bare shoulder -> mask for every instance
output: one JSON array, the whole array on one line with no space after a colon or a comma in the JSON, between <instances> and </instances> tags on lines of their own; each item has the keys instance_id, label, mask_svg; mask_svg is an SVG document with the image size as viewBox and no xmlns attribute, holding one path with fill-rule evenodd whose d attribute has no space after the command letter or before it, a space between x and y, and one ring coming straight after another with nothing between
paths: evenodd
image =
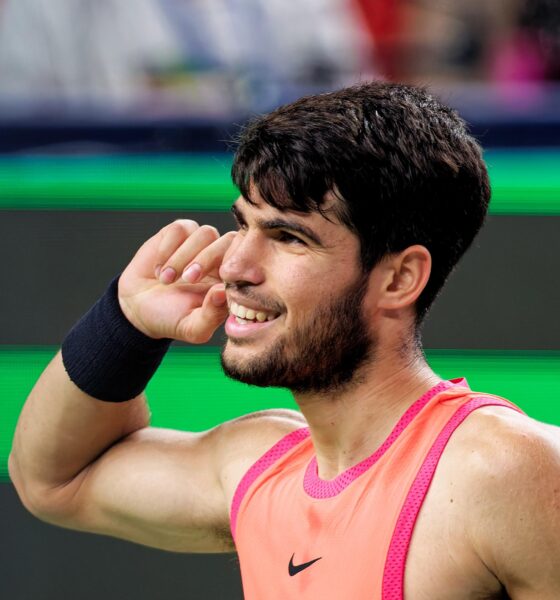
<instances>
[{"instance_id":1,"label":"bare shoulder","mask_svg":"<svg viewBox=\"0 0 560 600\"><path fill-rule=\"evenodd\" d=\"M215 428L214 433L226 439L251 446L263 443L267 445L276 441L281 437L295 430L306 426L307 422L300 412L289 409L270 409L247 414L226 422Z\"/></svg>"},{"instance_id":2,"label":"bare shoulder","mask_svg":"<svg viewBox=\"0 0 560 600\"><path fill-rule=\"evenodd\" d=\"M512 494L523 490L528 502L537 502L538 498L554 490L560 491L559 479L560 475L560 428L537 421L525 415L504 407L484 407L472 413L452 437L443 460L443 468L458 474L456 481L473 505L484 504L489 500L506 507L519 501Z\"/></svg>"},{"instance_id":3,"label":"bare shoulder","mask_svg":"<svg viewBox=\"0 0 560 600\"><path fill-rule=\"evenodd\" d=\"M222 427L225 427L237 429L247 427L253 427L256 425L268 427L275 429L279 428L283 431L287 429L292 430L308 425L302 413L295 410L283 408L275 408L246 414L223 424Z\"/></svg>"},{"instance_id":4,"label":"bare shoulder","mask_svg":"<svg viewBox=\"0 0 560 600\"><path fill-rule=\"evenodd\" d=\"M464 500L465 522L469 537L481 559L507 588L512 598L560 598L560 428L542 423L509 409L500 407L486 407L474 412L456 432L450 442L446 465L448 473L455 472L455 483Z\"/></svg>"},{"instance_id":5,"label":"bare shoulder","mask_svg":"<svg viewBox=\"0 0 560 600\"><path fill-rule=\"evenodd\" d=\"M240 480L250 467L275 444L288 434L307 425L303 415L297 411L286 409L271 409L248 414L218 426L209 434L215 438L214 446L217 454L216 461L220 468L222 485L227 498L230 502Z\"/></svg>"},{"instance_id":6,"label":"bare shoulder","mask_svg":"<svg viewBox=\"0 0 560 600\"><path fill-rule=\"evenodd\" d=\"M511 479L511 485L524 485L541 480L536 476L544 469L556 469L560 467L560 428L537 421L521 413L504 407L484 407L474 412L455 433L450 444L450 458L461 462L465 469L464 473L466 477L473 477L488 485L488 492L492 491L497 482L501 484Z\"/></svg>"}]
</instances>

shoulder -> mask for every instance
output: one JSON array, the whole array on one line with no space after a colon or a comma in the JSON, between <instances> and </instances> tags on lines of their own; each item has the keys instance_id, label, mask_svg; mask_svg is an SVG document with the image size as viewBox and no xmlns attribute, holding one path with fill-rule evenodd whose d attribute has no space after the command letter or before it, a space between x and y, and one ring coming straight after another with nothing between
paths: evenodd
<instances>
[{"instance_id":1,"label":"shoulder","mask_svg":"<svg viewBox=\"0 0 560 600\"><path fill-rule=\"evenodd\" d=\"M221 424L213 430L213 434L221 437L229 441L241 442L244 446L258 446L262 444L266 446L273 444L281 438L295 430L307 426L307 422L300 412L289 409L270 409L247 414Z\"/></svg>"},{"instance_id":2,"label":"shoulder","mask_svg":"<svg viewBox=\"0 0 560 600\"><path fill-rule=\"evenodd\" d=\"M272 409L248 414L220 425L210 432L211 436L215 437L216 461L220 469L220 477L226 495L230 501L241 479L253 464L274 445L284 437L294 431L307 426L305 419L299 412L287 409Z\"/></svg>"},{"instance_id":3,"label":"shoulder","mask_svg":"<svg viewBox=\"0 0 560 600\"><path fill-rule=\"evenodd\" d=\"M466 466L465 476L475 478L486 484L480 491L493 492L496 482L503 483L509 481L511 485L526 485L535 481L536 470L560 468L560 428L537 421L523 414L505 407L484 407L472 413L465 422L455 433L450 444L451 453Z\"/></svg>"},{"instance_id":4,"label":"shoulder","mask_svg":"<svg viewBox=\"0 0 560 600\"><path fill-rule=\"evenodd\" d=\"M551 486L554 478L543 478L543 474L560 476L560 429L534 420L525 415L504 407L484 407L472 413L465 422L453 435L449 444L448 466L461 466L461 478L464 482L469 499L476 504L485 499L492 499L497 502L501 501L507 505L511 502L511 492L522 489L526 492L531 489L531 499L550 491L549 486L560 489L558 485Z\"/></svg>"},{"instance_id":5,"label":"shoulder","mask_svg":"<svg viewBox=\"0 0 560 600\"><path fill-rule=\"evenodd\" d=\"M560 593L560 429L537 421L507 408L487 407L473 413L457 431L450 442L447 468L459 468L460 476L454 478L464 500L465 525L474 548L481 559L496 576L512 590L522 587L536 591L536 586L551 586L541 588L542 598L555 597Z\"/></svg>"}]
</instances>

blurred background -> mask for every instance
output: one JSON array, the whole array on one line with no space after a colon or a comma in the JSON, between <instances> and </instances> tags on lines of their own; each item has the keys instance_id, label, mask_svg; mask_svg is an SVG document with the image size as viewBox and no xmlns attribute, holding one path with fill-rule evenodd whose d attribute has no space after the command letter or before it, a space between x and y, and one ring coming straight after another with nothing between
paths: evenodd
<instances>
[{"instance_id":1,"label":"blurred background","mask_svg":"<svg viewBox=\"0 0 560 600\"><path fill-rule=\"evenodd\" d=\"M557 282L560 229L560 0L205 0L0 0L0 247L4 261L4 283L0 288L0 519L0 596L11 600L90 599L234 599L242 597L235 556L177 556L118 541L58 529L38 522L24 512L7 478L6 461L19 409L35 380L56 351L66 331L103 291L109 280L125 266L141 242L174 218L187 216L226 230L233 226L227 209L237 194L229 179L233 138L247 118L302 96L374 78L421 83L459 110L483 146L492 181L493 195L488 223L434 307L424 328L425 351L434 369L444 377L467 376L472 388L507 396L534 417L560 426L560 287ZM200 430L249 411L274 406L294 406L284 390L257 390L224 379L217 362L223 334L218 333L209 344L196 348L174 345L148 389L155 425Z\"/></svg>"}]
</instances>

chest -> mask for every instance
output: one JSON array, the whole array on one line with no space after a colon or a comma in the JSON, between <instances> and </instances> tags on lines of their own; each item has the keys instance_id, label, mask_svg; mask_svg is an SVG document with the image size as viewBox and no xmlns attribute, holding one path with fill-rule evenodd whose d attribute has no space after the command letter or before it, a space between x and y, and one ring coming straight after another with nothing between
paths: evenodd
<instances>
[{"instance_id":1,"label":"chest","mask_svg":"<svg viewBox=\"0 0 560 600\"><path fill-rule=\"evenodd\" d=\"M312 498L302 493L298 483L275 486L268 501L258 504L259 510L252 511L250 501L239 522L238 545L246 599L264 598L268 599L345 598L380 600L468 600L503 598L500 586L487 571L471 547L463 518L464 502L452 495L445 470L435 474L409 534L403 524L408 519L405 511L396 508L403 493L398 486L376 486L375 481L360 487L349 487L345 493L329 498Z\"/></svg>"}]
</instances>

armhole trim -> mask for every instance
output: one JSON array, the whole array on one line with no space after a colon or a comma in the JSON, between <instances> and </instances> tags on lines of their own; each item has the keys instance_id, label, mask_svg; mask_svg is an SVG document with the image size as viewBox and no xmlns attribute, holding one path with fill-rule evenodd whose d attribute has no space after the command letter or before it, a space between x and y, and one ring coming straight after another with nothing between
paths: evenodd
<instances>
[{"instance_id":1,"label":"armhole trim","mask_svg":"<svg viewBox=\"0 0 560 600\"><path fill-rule=\"evenodd\" d=\"M230 513L230 528L235 543L236 524L237 518L242 501L251 486L259 476L289 451L298 444L309 436L309 429L305 427L293 431L282 438L275 444L251 466L241 479L237 487L232 501Z\"/></svg>"},{"instance_id":2,"label":"armhole trim","mask_svg":"<svg viewBox=\"0 0 560 600\"><path fill-rule=\"evenodd\" d=\"M413 531L419 512L431 483L437 466L443 452L452 434L457 428L474 410L486 406L503 406L524 413L520 409L511 403L498 397L484 396L474 398L463 405L452 416L438 436L426 457L407 495L406 499L398 517L389 548L384 569L382 588L382 600L404 600L404 584L405 564Z\"/></svg>"}]
</instances>

